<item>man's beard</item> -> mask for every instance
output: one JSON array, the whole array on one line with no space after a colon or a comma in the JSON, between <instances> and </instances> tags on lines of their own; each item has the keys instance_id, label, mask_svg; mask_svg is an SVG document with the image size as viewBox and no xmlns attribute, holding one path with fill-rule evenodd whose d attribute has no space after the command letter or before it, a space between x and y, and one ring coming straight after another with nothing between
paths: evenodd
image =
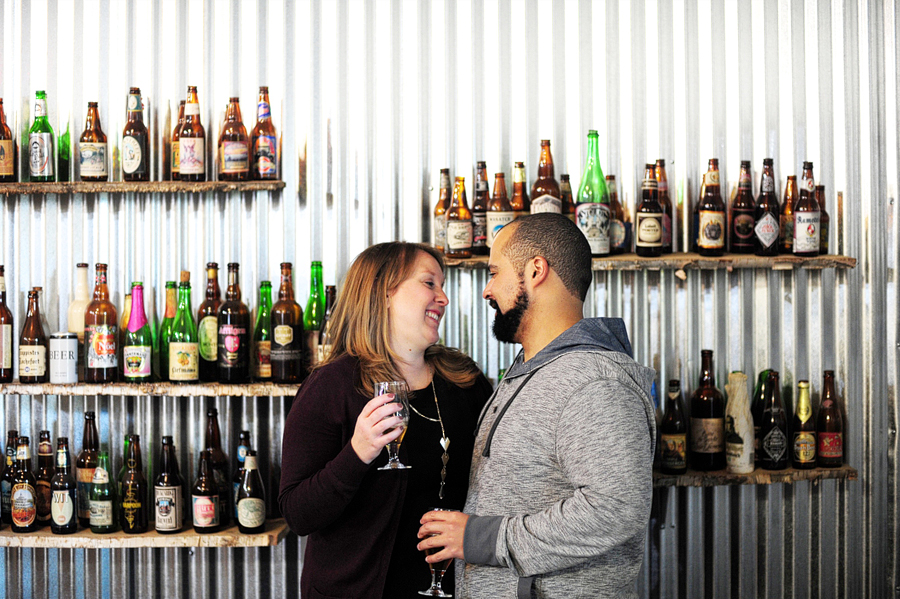
<instances>
[{"instance_id":1,"label":"man's beard","mask_svg":"<svg viewBox=\"0 0 900 599\"><path fill-rule=\"evenodd\" d=\"M529 304L529 299L525 291L524 286L520 285L514 306L505 313L502 313L495 301L491 302L492 307L496 310L495 317L492 327L493 334L498 341L510 343L518 343L517 336L521 322Z\"/></svg>"}]
</instances>

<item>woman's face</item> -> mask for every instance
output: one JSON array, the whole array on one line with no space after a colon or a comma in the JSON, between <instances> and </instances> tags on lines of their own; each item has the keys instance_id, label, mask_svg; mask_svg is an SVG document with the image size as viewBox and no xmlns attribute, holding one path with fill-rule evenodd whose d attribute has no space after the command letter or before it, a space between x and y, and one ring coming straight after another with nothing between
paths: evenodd
<instances>
[{"instance_id":1,"label":"woman's face","mask_svg":"<svg viewBox=\"0 0 900 599\"><path fill-rule=\"evenodd\" d=\"M401 360L413 359L439 340L438 328L449 300L443 290L444 276L437 261L427 253L419 251L411 275L405 280L390 294L388 309L390 324L391 348Z\"/></svg>"}]
</instances>

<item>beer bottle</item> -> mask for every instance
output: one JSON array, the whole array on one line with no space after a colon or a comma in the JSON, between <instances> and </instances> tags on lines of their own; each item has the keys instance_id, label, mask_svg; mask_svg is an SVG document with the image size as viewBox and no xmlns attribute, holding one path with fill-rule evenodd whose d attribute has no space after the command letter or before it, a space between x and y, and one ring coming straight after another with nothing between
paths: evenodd
<instances>
[{"instance_id":1,"label":"beer bottle","mask_svg":"<svg viewBox=\"0 0 900 599\"><path fill-rule=\"evenodd\" d=\"M252 161L252 180L278 180L278 141L276 131L272 119L267 86L260 86L257 110L257 122L251 133Z\"/></svg>"},{"instance_id":2,"label":"beer bottle","mask_svg":"<svg viewBox=\"0 0 900 599\"><path fill-rule=\"evenodd\" d=\"M78 495L77 508L79 525L83 528L90 526L90 497L94 471L98 464L99 438L95 421L95 415L93 411L85 412L82 444L82 448L76 459L76 476Z\"/></svg>"},{"instance_id":3,"label":"beer bottle","mask_svg":"<svg viewBox=\"0 0 900 599\"><path fill-rule=\"evenodd\" d=\"M658 200L658 183L656 179L654 164L646 164L644 176L642 183L642 198L636 212L636 228L635 251L637 255L645 257L657 257L661 255L663 242L663 212Z\"/></svg>"},{"instance_id":4,"label":"beer bottle","mask_svg":"<svg viewBox=\"0 0 900 599\"><path fill-rule=\"evenodd\" d=\"M218 373L217 369L218 353L218 311L222 304L221 293L218 278L218 262L207 262L207 284L205 294L205 300L201 304L198 311L199 365L199 376L201 381L208 382L213 382L217 380Z\"/></svg>"},{"instance_id":5,"label":"beer bottle","mask_svg":"<svg viewBox=\"0 0 900 599\"><path fill-rule=\"evenodd\" d=\"M682 393L679 379L670 379L668 386L664 414L659 428L661 451L660 468L663 473L673 475L685 474L687 470L687 422L682 407Z\"/></svg>"},{"instance_id":6,"label":"beer bottle","mask_svg":"<svg viewBox=\"0 0 900 599\"><path fill-rule=\"evenodd\" d=\"M121 155L122 159L123 181L149 181L150 175L150 163L149 134L143 120L143 105L140 88L131 86L127 101L127 121L123 131Z\"/></svg>"},{"instance_id":7,"label":"beer bottle","mask_svg":"<svg viewBox=\"0 0 900 599\"><path fill-rule=\"evenodd\" d=\"M253 346L254 377L258 380L263 382L270 381L272 377L271 357L272 335L272 324L271 317L272 305L270 281L262 281L260 285L258 308L254 327Z\"/></svg>"},{"instance_id":8,"label":"beer bottle","mask_svg":"<svg viewBox=\"0 0 900 599\"><path fill-rule=\"evenodd\" d=\"M109 299L109 292L107 284L107 264L97 263L95 269L95 285L92 301L88 304L85 314L85 337L86 357L85 378L86 382L93 383L113 382L117 380L117 313L115 307Z\"/></svg>"},{"instance_id":9,"label":"beer bottle","mask_svg":"<svg viewBox=\"0 0 900 599\"><path fill-rule=\"evenodd\" d=\"M222 448L220 431L218 421L218 412L216 408L210 408L207 412L208 420L205 441L205 448L208 452L209 466L213 477L219 489L218 494L220 505L219 518L220 524L227 524L229 517L228 500L231 493L228 483L229 477L229 460Z\"/></svg>"},{"instance_id":10,"label":"beer bottle","mask_svg":"<svg viewBox=\"0 0 900 599\"><path fill-rule=\"evenodd\" d=\"M238 519L238 492L244 475L245 461L247 453L250 449L250 431L244 430L239 433L239 443L236 452L238 464L231 478L232 484L233 512L234 519Z\"/></svg>"},{"instance_id":11,"label":"beer bottle","mask_svg":"<svg viewBox=\"0 0 900 599\"><path fill-rule=\"evenodd\" d=\"M188 86L187 98L185 104L184 123L180 130L179 143L179 168L180 180L198 182L206 181L205 154L205 130L201 123L200 110L196 86Z\"/></svg>"},{"instance_id":12,"label":"beer bottle","mask_svg":"<svg viewBox=\"0 0 900 599\"><path fill-rule=\"evenodd\" d=\"M7 305L6 296L7 296L5 278L5 267L0 264L0 383L8 383L13 381L13 341L14 319L12 314Z\"/></svg>"},{"instance_id":13,"label":"beer bottle","mask_svg":"<svg viewBox=\"0 0 900 599\"><path fill-rule=\"evenodd\" d=\"M472 250L473 255L488 255L486 213L489 199L486 163L478 160L477 165L475 183L475 196L472 208L473 235Z\"/></svg>"},{"instance_id":14,"label":"beer bottle","mask_svg":"<svg viewBox=\"0 0 900 599\"><path fill-rule=\"evenodd\" d=\"M610 218L609 222L610 254L622 254L631 251L630 223L627 222L626 216L621 203L618 198L616 178L614 174L605 176L610 202Z\"/></svg>"},{"instance_id":15,"label":"beer bottle","mask_svg":"<svg viewBox=\"0 0 900 599\"><path fill-rule=\"evenodd\" d=\"M797 406L794 414L791 428L792 442L792 464L795 469L811 469L816 467L816 424L812 416L809 381L801 380L798 384L799 389Z\"/></svg>"},{"instance_id":16,"label":"beer bottle","mask_svg":"<svg viewBox=\"0 0 900 599\"><path fill-rule=\"evenodd\" d=\"M510 202L514 213L514 218L518 218L531 213L531 204L525 187L526 183L526 179L524 162L515 162L513 172L513 196Z\"/></svg>"},{"instance_id":17,"label":"beer bottle","mask_svg":"<svg viewBox=\"0 0 900 599\"><path fill-rule=\"evenodd\" d=\"M787 416L781 398L778 372L773 370L769 372L764 400L760 433L761 467L767 470L781 470L786 468L788 464L788 427Z\"/></svg>"},{"instance_id":18,"label":"beer bottle","mask_svg":"<svg viewBox=\"0 0 900 599\"><path fill-rule=\"evenodd\" d=\"M332 338L329 328L332 318L333 311L336 298L336 287L333 285L328 285L325 290L326 296L326 304L325 315L322 321L319 332L318 351L318 362L321 363L330 355L332 346Z\"/></svg>"},{"instance_id":19,"label":"beer bottle","mask_svg":"<svg viewBox=\"0 0 900 599\"><path fill-rule=\"evenodd\" d=\"M225 123L218 139L219 155L219 180L228 181L243 181L249 179L249 142L246 130L243 123L239 103L239 98L231 97L225 113Z\"/></svg>"},{"instance_id":20,"label":"beer bottle","mask_svg":"<svg viewBox=\"0 0 900 599\"><path fill-rule=\"evenodd\" d=\"M67 437L59 437L57 441L56 460L56 471L51 481L51 518L50 525L52 534L71 534L77 530L77 502L76 498L77 484L70 470L70 456Z\"/></svg>"},{"instance_id":21,"label":"beer bottle","mask_svg":"<svg viewBox=\"0 0 900 599\"><path fill-rule=\"evenodd\" d=\"M465 186L464 177L456 177L451 202L446 214L447 224L445 255L450 258L468 258L472 255L473 231L473 224L472 215L468 207Z\"/></svg>"},{"instance_id":22,"label":"beer bottle","mask_svg":"<svg viewBox=\"0 0 900 599\"><path fill-rule=\"evenodd\" d=\"M451 191L449 168L442 168L440 171L440 177L439 198L434 211L433 225L434 247L440 251L444 252L446 245L446 212L449 206Z\"/></svg>"},{"instance_id":23,"label":"beer bottle","mask_svg":"<svg viewBox=\"0 0 900 599\"><path fill-rule=\"evenodd\" d=\"M84 322L86 309L91 300L88 284L88 273L89 265L85 263L77 263L76 269L74 297L67 309L67 326L68 332L76 334L78 338L78 352L77 359L78 377L80 381L84 381L84 368L85 348L84 343L85 327Z\"/></svg>"},{"instance_id":24,"label":"beer bottle","mask_svg":"<svg viewBox=\"0 0 900 599\"><path fill-rule=\"evenodd\" d=\"M726 405L725 427L726 439L726 462L728 472L738 474L750 474L755 468L754 444L754 428L750 405L750 400L747 389L747 377L744 373L737 371L729 374L726 389L728 397Z\"/></svg>"},{"instance_id":25,"label":"beer bottle","mask_svg":"<svg viewBox=\"0 0 900 599\"><path fill-rule=\"evenodd\" d=\"M698 206L698 224L697 239L698 253L703 256L722 256L725 249L725 206L720 193L718 159L712 157L709 161L709 168L705 178L705 193L701 197Z\"/></svg>"},{"instance_id":26,"label":"beer bottle","mask_svg":"<svg viewBox=\"0 0 900 599\"><path fill-rule=\"evenodd\" d=\"M813 166L811 162L804 162L799 199L794 206L794 229L793 252L794 256L810 257L817 256L819 252L820 234L820 213L818 204L815 197L815 185L813 175Z\"/></svg>"},{"instance_id":27,"label":"beer bottle","mask_svg":"<svg viewBox=\"0 0 900 599\"><path fill-rule=\"evenodd\" d=\"M496 236L502 227L514 220L515 216L508 198L504 173L495 173L495 177L492 196L488 204L487 211L487 244L488 248L492 247Z\"/></svg>"},{"instance_id":28,"label":"beer bottle","mask_svg":"<svg viewBox=\"0 0 900 599\"><path fill-rule=\"evenodd\" d=\"M34 182L55 182L54 155L54 132L49 122L46 91L38 90L34 105L34 121L29 131L29 168L30 180Z\"/></svg>"},{"instance_id":29,"label":"beer bottle","mask_svg":"<svg viewBox=\"0 0 900 599\"><path fill-rule=\"evenodd\" d=\"M568 174L561 174L560 181L561 213L564 215L577 225L576 216L576 207L574 202L574 198L571 186L570 175Z\"/></svg>"},{"instance_id":30,"label":"beer bottle","mask_svg":"<svg viewBox=\"0 0 900 599\"><path fill-rule=\"evenodd\" d=\"M97 102L89 102L84 131L79 140L79 162L82 181L108 181L107 155L107 138L101 127L99 111Z\"/></svg>"},{"instance_id":31,"label":"beer bottle","mask_svg":"<svg viewBox=\"0 0 900 599\"><path fill-rule=\"evenodd\" d=\"M16 468L15 466L16 458L18 432L15 428L8 430L6 446L4 466L0 478L0 522L8 524L12 524L11 507L11 491Z\"/></svg>"},{"instance_id":32,"label":"beer bottle","mask_svg":"<svg viewBox=\"0 0 900 599\"><path fill-rule=\"evenodd\" d=\"M605 256L610 254L610 205L609 194L599 159L599 136L596 130L589 130L588 135L588 145L587 156L583 175L576 198L576 222L579 228L588 240L593 256Z\"/></svg>"},{"instance_id":33,"label":"beer bottle","mask_svg":"<svg viewBox=\"0 0 900 599\"><path fill-rule=\"evenodd\" d=\"M754 392L751 408L751 412L754 425L754 446L755 463L758 468L761 462L760 433L762 422L762 414L764 407L765 397L770 369L766 369L759 373Z\"/></svg>"},{"instance_id":34,"label":"beer bottle","mask_svg":"<svg viewBox=\"0 0 900 599\"><path fill-rule=\"evenodd\" d=\"M171 177L172 180L180 180L180 141L181 131L185 122L185 107L186 103L183 99L179 104L178 116L176 125L173 131L171 142L171 157L170 161Z\"/></svg>"},{"instance_id":35,"label":"beer bottle","mask_svg":"<svg viewBox=\"0 0 900 599\"><path fill-rule=\"evenodd\" d=\"M161 380L165 381L169 380L169 344L171 336L171 330L177 308L177 294L176 283L173 281L167 281L165 285L165 298L166 296L164 316L159 327L158 338L159 354L158 375Z\"/></svg>"},{"instance_id":36,"label":"beer bottle","mask_svg":"<svg viewBox=\"0 0 900 599\"><path fill-rule=\"evenodd\" d=\"M36 292L41 324L45 333L48 333L52 330L47 319L47 312L44 308L43 301L43 290L41 286L34 286L32 289Z\"/></svg>"},{"instance_id":37,"label":"beer bottle","mask_svg":"<svg viewBox=\"0 0 900 599\"><path fill-rule=\"evenodd\" d=\"M725 402L722 393L716 388L713 366L713 350L701 350L702 361L698 387L692 395L690 414L691 430L690 434L691 442L690 465L696 470L707 471L724 469L726 465L725 444Z\"/></svg>"},{"instance_id":38,"label":"beer bottle","mask_svg":"<svg viewBox=\"0 0 900 599\"><path fill-rule=\"evenodd\" d=\"M39 432L38 459L38 468L35 474L36 483L35 487L37 502L37 522L40 527L49 523L51 518L51 484L54 474L54 462L53 449L50 437L50 431L43 430Z\"/></svg>"},{"instance_id":39,"label":"beer bottle","mask_svg":"<svg viewBox=\"0 0 900 599\"><path fill-rule=\"evenodd\" d=\"M47 382L49 376L48 361L48 341L41 323L40 311L38 301L38 292L32 289L28 294L28 306L25 323L19 341L19 379L21 383L30 384Z\"/></svg>"},{"instance_id":40,"label":"beer bottle","mask_svg":"<svg viewBox=\"0 0 900 599\"><path fill-rule=\"evenodd\" d=\"M122 482L122 489L120 517L120 523L123 531L130 534L146 532L149 524L149 491L147 481L143 470L140 446L140 438L138 434L132 434L125 458L125 472Z\"/></svg>"},{"instance_id":41,"label":"beer bottle","mask_svg":"<svg viewBox=\"0 0 900 599\"><path fill-rule=\"evenodd\" d=\"M170 329L168 346L169 360L169 380L173 382L188 383L199 381L199 347L197 331L192 315L190 277L189 271L181 271L178 298L178 307Z\"/></svg>"},{"instance_id":42,"label":"beer bottle","mask_svg":"<svg viewBox=\"0 0 900 599\"><path fill-rule=\"evenodd\" d=\"M828 255L830 250L829 245L830 216L826 210L825 197L825 190L824 185L816 185L815 199L819 206L820 214L820 240L819 253L822 255Z\"/></svg>"},{"instance_id":43,"label":"beer bottle","mask_svg":"<svg viewBox=\"0 0 900 599\"><path fill-rule=\"evenodd\" d=\"M3 99L0 97L0 183L17 182L17 177L18 157L16 141L6 121L5 113L3 107Z\"/></svg>"},{"instance_id":44,"label":"beer bottle","mask_svg":"<svg viewBox=\"0 0 900 599\"><path fill-rule=\"evenodd\" d=\"M217 314L218 328L218 382L239 384L248 382L250 375L250 338L251 330L249 309L241 300L242 295L239 283L239 265L235 263L228 263L228 286L226 292L226 300L220 307Z\"/></svg>"},{"instance_id":45,"label":"beer bottle","mask_svg":"<svg viewBox=\"0 0 900 599\"><path fill-rule=\"evenodd\" d=\"M116 500L116 485L111 479L111 466L108 451L100 451L97 464L93 474L90 491L90 530L96 534L103 534L112 532L116 530L116 516L115 512Z\"/></svg>"},{"instance_id":46,"label":"beer bottle","mask_svg":"<svg viewBox=\"0 0 900 599\"><path fill-rule=\"evenodd\" d=\"M752 195L752 187L750 161L741 161L741 167L737 193L732 202L730 218L729 237L731 247L730 252L744 254L753 253L755 248L754 239L754 230L756 207Z\"/></svg>"},{"instance_id":47,"label":"beer bottle","mask_svg":"<svg viewBox=\"0 0 900 599\"><path fill-rule=\"evenodd\" d=\"M158 533L172 533L181 530L183 523L183 482L180 474L174 445L171 436L163 436L162 440L160 464L160 471L155 481L154 490L155 528Z\"/></svg>"},{"instance_id":48,"label":"beer bottle","mask_svg":"<svg viewBox=\"0 0 900 599\"><path fill-rule=\"evenodd\" d=\"M765 256L777 255L778 251L780 208L775 191L773 168L773 159L766 157L763 161L760 190L754 214L754 246L756 255Z\"/></svg>"},{"instance_id":49,"label":"beer bottle","mask_svg":"<svg viewBox=\"0 0 900 599\"><path fill-rule=\"evenodd\" d=\"M554 167L549 140L541 140L541 150L538 168L538 175L532 187L531 194L531 213L551 212L556 213L561 213L562 206L561 195L558 183L555 178Z\"/></svg>"},{"instance_id":50,"label":"beer bottle","mask_svg":"<svg viewBox=\"0 0 900 599\"><path fill-rule=\"evenodd\" d=\"M818 413L817 428L817 465L824 468L841 467L843 463L843 433L844 429L843 418L839 406L834 384L834 372L830 370L825 370L822 399Z\"/></svg>"},{"instance_id":51,"label":"beer bottle","mask_svg":"<svg viewBox=\"0 0 900 599\"><path fill-rule=\"evenodd\" d=\"M258 469L256 451L248 450L245 460L243 476L237 494L237 519L240 532L244 534L255 534L264 532L266 515L265 492L262 480Z\"/></svg>"},{"instance_id":52,"label":"beer bottle","mask_svg":"<svg viewBox=\"0 0 900 599\"><path fill-rule=\"evenodd\" d=\"M325 313L325 300L321 261L313 261L311 265L310 294L303 315L305 350L310 367L315 364L318 354L318 341L319 333Z\"/></svg>"},{"instance_id":53,"label":"beer bottle","mask_svg":"<svg viewBox=\"0 0 900 599\"><path fill-rule=\"evenodd\" d=\"M129 382L148 382L152 374L152 339L151 328L146 316L144 306L143 283L139 281L132 286L132 306L125 337L123 356L125 380Z\"/></svg>"},{"instance_id":54,"label":"beer bottle","mask_svg":"<svg viewBox=\"0 0 900 599\"><path fill-rule=\"evenodd\" d=\"M210 469L209 462L209 451L204 450L200 452L198 475L191 489L192 517L193 530L197 533L210 533L218 531L220 527L220 513L221 507L219 495L219 488Z\"/></svg>"},{"instance_id":55,"label":"beer bottle","mask_svg":"<svg viewBox=\"0 0 900 599\"><path fill-rule=\"evenodd\" d=\"M780 218L780 236L779 249L780 253L790 254L793 252L794 228L794 205L798 198L798 191L797 187L796 176L792 175L787 177L787 181L784 192Z\"/></svg>"},{"instance_id":56,"label":"beer bottle","mask_svg":"<svg viewBox=\"0 0 900 599\"><path fill-rule=\"evenodd\" d=\"M304 352L303 329L304 318L302 309L294 299L294 292L292 282L292 264L285 262L280 264L281 270L281 281L278 300L273 306L271 312L271 324L273 328L273 342L270 355L273 383L300 383L306 376Z\"/></svg>"},{"instance_id":57,"label":"beer bottle","mask_svg":"<svg viewBox=\"0 0 900 599\"><path fill-rule=\"evenodd\" d=\"M36 485L36 479L32 471L30 440L26 435L18 438L16 462L16 469L11 488L11 497L12 531L18 533L32 532L38 528L37 511L38 501Z\"/></svg>"},{"instance_id":58,"label":"beer bottle","mask_svg":"<svg viewBox=\"0 0 900 599\"><path fill-rule=\"evenodd\" d=\"M664 159L657 159L655 166L655 173L658 186L658 200L663 213L662 224L663 229L662 240L662 254L672 253L673 249L673 210L671 201L668 192L667 176Z\"/></svg>"}]
</instances>

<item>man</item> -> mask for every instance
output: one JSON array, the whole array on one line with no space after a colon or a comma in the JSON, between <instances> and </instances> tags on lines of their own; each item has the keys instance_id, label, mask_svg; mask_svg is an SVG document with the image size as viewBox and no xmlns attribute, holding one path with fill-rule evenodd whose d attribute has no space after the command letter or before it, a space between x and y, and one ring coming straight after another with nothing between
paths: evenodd
<instances>
[{"instance_id":1,"label":"man","mask_svg":"<svg viewBox=\"0 0 900 599\"><path fill-rule=\"evenodd\" d=\"M498 340L523 346L479 419L465 512L428 512L422 519L419 548L444 547L426 561L457 558L457 597L482 599L634 597L651 502L653 442L656 421L649 395L653 371L635 363L622 319L583 318L583 303L592 282L590 249L584 236L570 220L557 214L537 214L520 218L503 228L496 238L489 259L490 279L482 295L496 311L493 332Z\"/></svg>"}]
</instances>

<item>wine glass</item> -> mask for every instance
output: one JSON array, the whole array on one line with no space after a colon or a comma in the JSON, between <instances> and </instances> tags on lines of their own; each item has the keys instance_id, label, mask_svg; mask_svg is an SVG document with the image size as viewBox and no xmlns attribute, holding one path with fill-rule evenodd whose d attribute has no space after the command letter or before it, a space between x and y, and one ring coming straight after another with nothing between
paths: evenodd
<instances>
[{"instance_id":1,"label":"wine glass","mask_svg":"<svg viewBox=\"0 0 900 599\"><path fill-rule=\"evenodd\" d=\"M399 405L398 410L387 417L398 417L402 419L401 426L403 427L403 431L399 437L387 445L389 459L387 463L377 470L386 470L407 469L412 468L401 463L398 456L399 448L407 429L409 421L409 414L408 393L407 384L403 381L376 382L374 392L376 397L382 395L389 393L394 393L394 401Z\"/></svg>"},{"instance_id":2,"label":"wine glass","mask_svg":"<svg viewBox=\"0 0 900 599\"><path fill-rule=\"evenodd\" d=\"M429 563L432 579L430 588L424 591L418 591L419 595L448 598L453 596L443 591L441 586L443 577L454 558L449 558L436 563ZM428 557L442 550L442 546L433 548L427 548L425 551ZM450 512L459 510L440 508L431 508L430 511L441 511ZM429 535L431 537L438 535Z\"/></svg>"}]
</instances>

